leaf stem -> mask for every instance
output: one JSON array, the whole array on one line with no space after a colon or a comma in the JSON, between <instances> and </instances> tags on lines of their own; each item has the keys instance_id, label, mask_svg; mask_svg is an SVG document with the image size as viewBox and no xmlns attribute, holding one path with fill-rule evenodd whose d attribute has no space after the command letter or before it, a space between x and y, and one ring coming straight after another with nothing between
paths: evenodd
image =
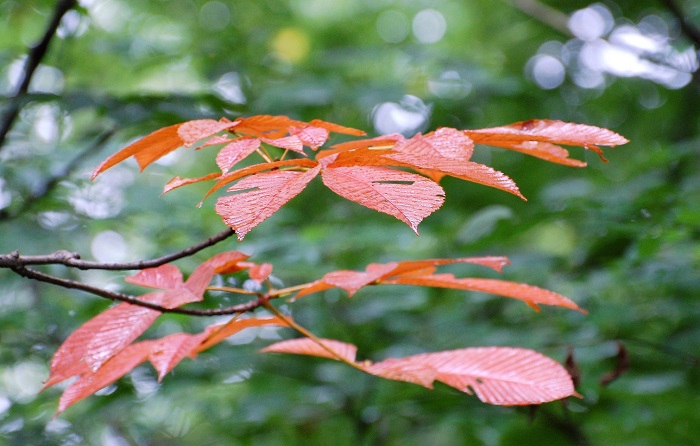
<instances>
[{"instance_id":1,"label":"leaf stem","mask_svg":"<svg viewBox=\"0 0 700 446\"><path fill-rule=\"evenodd\" d=\"M263 300L262 303L263 306L290 326L306 337L310 339L322 348L328 352L336 359L356 369L366 373L363 367L358 363L348 360L331 348L325 344L322 340L290 318L286 317L267 300Z\"/></svg>"}]
</instances>

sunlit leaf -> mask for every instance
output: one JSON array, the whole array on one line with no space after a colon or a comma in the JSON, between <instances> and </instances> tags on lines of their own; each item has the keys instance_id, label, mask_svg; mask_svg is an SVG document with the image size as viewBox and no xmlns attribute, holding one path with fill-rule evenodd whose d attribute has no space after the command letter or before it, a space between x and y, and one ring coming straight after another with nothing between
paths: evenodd
<instances>
[{"instance_id":1,"label":"sunlit leaf","mask_svg":"<svg viewBox=\"0 0 700 446\"><path fill-rule=\"evenodd\" d=\"M227 190L235 194L218 198L215 209L228 226L234 229L239 240L243 239L250 230L269 217L302 191L307 185L320 171L320 166L304 172L279 170L261 173L243 179Z\"/></svg>"},{"instance_id":2,"label":"sunlit leaf","mask_svg":"<svg viewBox=\"0 0 700 446\"><path fill-rule=\"evenodd\" d=\"M530 285L494 279L474 278L456 278L451 274L436 274L421 276L404 276L383 280L383 283L392 284L398 284L467 290L489 293L512 298L522 300L537 310L539 304L559 306L585 312L569 299L557 293Z\"/></svg>"},{"instance_id":3,"label":"sunlit leaf","mask_svg":"<svg viewBox=\"0 0 700 446\"><path fill-rule=\"evenodd\" d=\"M381 167L369 166L361 167L342 167L325 169L322 175L324 184L340 196L369 208L391 215L407 224L418 234L417 227L420 222L440 207L444 201L444 191L438 184L426 178L416 174Z\"/></svg>"},{"instance_id":4,"label":"sunlit leaf","mask_svg":"<svg viewBox=\"0 0 700 446\"><path fill-rule=\"evenodd\" d=\"M256 151L261 145L260 139L246 137L242 137L229 143L220 150L216 157L216 163L223 173L227 172L237 163Z\"/></svg>"},{"instance_id":5,"label":"sunlit leaf","mask_svg":"<svg viewBox=\"0 0 700 446\"><path fill-rule=\"evenodd\" d=\"M320 357L338 360L342 358L349 362L355 362L357 347L351 344L346 343L329 339L319 339L322 345L315 341L309 338L301 338L277 342L261 350L262 352L295 354Z\"/></svg>"}]
</instances>

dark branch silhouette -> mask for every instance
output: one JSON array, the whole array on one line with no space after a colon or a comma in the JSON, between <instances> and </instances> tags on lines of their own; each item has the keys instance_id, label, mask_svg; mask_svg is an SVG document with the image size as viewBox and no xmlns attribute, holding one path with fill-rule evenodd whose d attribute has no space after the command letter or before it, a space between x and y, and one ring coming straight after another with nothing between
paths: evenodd
<instances>
[{"instance_id":1,"label":"dark branch silhouette","mask_svg":"<svg viewBox=\"0 0 700 446\"><path fill-rule=\"evenodd\" d=\"M214 245L234 235L235 230L228 228L202 242L179 251L154 259L123 263L106 263L81 260L78 253L63 250L44 255L21 256L18 251L0 256L0 268L20 268L29 265L41 265L58 264L83 270L138 270L148 268L157 267L182 258L190 256L206 248Z\"/></svg>"},{"instance_id":2,"label":"dark branch silhouette","mask_svg":"<svg viewBox=\"0 0 700 446\"><path fill-rule=\"evenodd\" d=\"M23 74L15 94L11 97L9 105L4 116L0 122L0 151L8 133L19 113L20 107L20 103L19 98L26 94L34 74L41 61L47 53L49 45L57 30L61 20L66 13L77 5L77 0L59 0L56 5L51 19L40 41L32 47L28 53L23 72Z\"/></svg>"}]
</instances>

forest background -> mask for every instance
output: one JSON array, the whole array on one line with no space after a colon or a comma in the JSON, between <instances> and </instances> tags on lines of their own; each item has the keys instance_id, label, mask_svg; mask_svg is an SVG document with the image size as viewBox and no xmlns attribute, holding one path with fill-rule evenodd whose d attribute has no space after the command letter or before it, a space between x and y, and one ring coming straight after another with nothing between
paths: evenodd
<instances>
[{"instance_id":1,"label":"forest background","mask_svg":"<svg viewBox=\"0 0 700 446\"><path fill-rule=\"evenodd\" d=\"M446 444L637 444L690 444L700 436L700 300L700 81L697 76L700 8L694 1L440 1L186 1L86 0L66 10L25 90L22 86L26 57L45 34L56 11L72 1L3 0L0 11L0 253L42 254L65 249L99 261L127 261L157 257L197 243L225 229L212 207L195 208L205 190L189 187L159 198L162 185L177 172L195 176L210 171L181 150L139 175L135 163L120 165L90 183L90 173L101 160L133 140L158 128L191 119L276 113L307 121L318 118L379 133L429 131L438 127L483 128L536 118L558 119L609 128L629 138L632 143L606 151L607 165L589 151L571 150L590 165L579 170L496 149L478 148L474 158L514 177L528 202L492 189L448 179L442 183L448 199L439 212L423 221L419 238L400 222L342 200L316 183L239 243L232 239L178 265L186 270L216 252L236 249L253 254L253 261L274 263L278 281L289 285L316 279L329 270L363 268L368 262L506 254L512 261L502 278L534 284L567 295L589 311L588 316L545 307L539 314L517 302L474 293L410 288L367 289L351 299L333 290L294 304L293 316L317 334L354 343L371 359L472 346L503 345L533 348L564 363L568 355L579 370L581 398L531 409L494 407L441 385L432 392L406 383L385 381L321 359L256 353L267 344L292 335L288 329L263 328L246 331L193 361L186 361L160 384L148 365L52 420L60 390L38 392L57 346L82 323L111 304L103 299L25 280L0 270L0 443L17 444ZM153 327L156 334L201 330L205 322L171 314ZM74 277L104 286L121 287L122 273L84 270Z\"/></svg>"}]
</instances>

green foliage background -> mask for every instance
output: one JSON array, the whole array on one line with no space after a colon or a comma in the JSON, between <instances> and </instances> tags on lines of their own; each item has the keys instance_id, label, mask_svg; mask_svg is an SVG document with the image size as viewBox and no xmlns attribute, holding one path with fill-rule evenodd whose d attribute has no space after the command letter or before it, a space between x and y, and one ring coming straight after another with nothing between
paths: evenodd
<instances>
[{"instance_id":1,"label":"green foliage background","mask_svg":"<svg viewBox=\"0 0 700 446\"><path fill-rule=\"evenodd\" d=\"M139 175L134 162L113 169L91 184L88 176L99 161L135 138L163 126L195 118L278 113L305 120L318 118L372 131L372 111L377 104L416 97L431 111L421 131L440 127L481 128L535 118L559 119L612 128L633 142L606 152L609 165L578 149L572 156L588 160L584 170L549 164L514 152L478 147L475 157L514 178L529 202L489 188L446 179L446 205L421 225L419 238L398 221L342 200L316 183L239 243L231 240L177 264L185 271L214 252L232 249L254 252L253 261L274 263L277 278L287 285L313 280L328 271L393 260L481 255L508 255L513 263L502 277L548 288L569 296L590 312L589 316L547 307L538 314L519 302L476 294L405 288L367 289L350 300L334 290L282 306L316 334L357 344L363 357L374 359L470 346L505 345L533 348L563 362L570 348L580 369L583 399L545 405L536 410L488 406L442 385L431 391L407 384L384 381L322 359L256 354L256 350L292 332L263 330L222 345L180 366L159 385L147 365L52 421L60 388L37 394L52 354L69 333L110 303L91 296L29 282L0 270L0 444L432 444L593 444L692 444L700 435L700 300L700 106L700 81L673 90L643 78L607 76L603 87L585 89L573 82L572 72L557 89L540 89L526 68L544 44L572 39L546 23L554 14L524 15L519 1L237 1L89 1L70 13L51 48L0 155L0 253L42 254L65 248L89 257L126 260L156 257L199 242L225 228L209 202L195 208L206 188L189 187L159 198L162 185L175 174L193 176L210 170L188 151ZM10 97L18 62L43 32L55 2L0 0L0 94ZM605 1L618 23L637 23L652 15L668 25L672 46L680 51L691 45L662 1ZM447 30L439 42L422 44L411 32L411 19L426 8L441 13ZM55 267L50 271L128 292L118 272L67 272ZM199 330L209 322L167 315L148 334ZM630 368L612 384L602 388L598 379L615 368L618 341L626 347ZM40 201L30 198L76 156L80 164ZM588 6L587 2L560 0L546 3L566 15ZM700 8L680 1L690 22L700 23ZM116 245L95 243L99 236L107 231L118 233ZM377 23L397 23L389 43ZM490 276L488 272L460 267L458 273Z\"/></svg>"}]
</instances>

